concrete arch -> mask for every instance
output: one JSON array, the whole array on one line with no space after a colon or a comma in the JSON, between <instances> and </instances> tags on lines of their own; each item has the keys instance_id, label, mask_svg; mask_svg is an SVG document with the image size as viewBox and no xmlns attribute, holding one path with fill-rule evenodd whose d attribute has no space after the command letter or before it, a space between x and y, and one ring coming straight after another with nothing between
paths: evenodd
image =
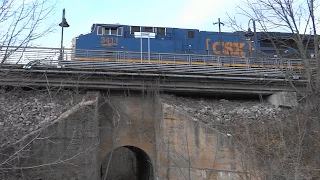
<instances>
[{"instance_id":1,"label":"concrete arch","mask_svg":"<svg viewBox=\"0 0 320 180\"><path fill-rule=\"evenodd\" d=\"M139 148L134 146L121 146L114 149L105 156L101 164L100 170L101 172L100 179L113 180L154 180L154 174L153 165L149 155L146 152Z\"/></svg>"}]
</instances>

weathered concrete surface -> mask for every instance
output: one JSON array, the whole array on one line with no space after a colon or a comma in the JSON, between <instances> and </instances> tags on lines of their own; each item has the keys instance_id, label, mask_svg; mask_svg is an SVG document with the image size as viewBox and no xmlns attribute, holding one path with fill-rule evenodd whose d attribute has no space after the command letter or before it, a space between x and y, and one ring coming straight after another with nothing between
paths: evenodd
<instances>
[{"instance_id":1,"label":"weathered concrete surface","mask_svg":"<svg viewBox=\"0 0 320 180\"><path fill-rule=\"evenodd\" d=\"M277 108L261 105L257 102L251 103L243 108L244 104L227 101L216 100L211 102L193 100L188 101L170 96L159 96L153 93L137 94L112 93L104 95L90 94L79 105L68 110L46 128L33 134L13 147L8 148L5 152L11 154L30 141L29 150L22 153L33 153L19 160L18 164L28 171L23 176L32 179L100 179L101 175L105 175L110 157L115 158L111 165L124 168L117 172L108 172L108 179L119 179L124 178L136 171L137 179L238 179L242 172L241 168L237 162L237 147L228 135L213 128L214 122L223 122L232 123L239 119L261 116L271 119L275 117ZM0 163L7 162L6 157L2 156ZM128 148L124 151L116 152L117 148ZM40 168L30 169L25 167L38 166ZM4 173L3 177L7 178L9 173ZM8 171L1 166L2 172ZM19 174L19 168L14 175ZM228 111L227 106L232 106ZM136 164L130 166L130 162ZM7 163L6 167L10 168ZM21 155L20 151L17 155Z\"/></svg>"},{"instance_id":2,"label":"weathered concrete surface","mask_svg":"<svg viewBox=\"0 0 320 180\"><path fill-rule=\"evenodd\" d=\"M15 143L11 146L1 149L0 164L0 179L44 179L48 180L61 179L95 179L98 175L96 170L97 160L96 156L97 152L98 137L97 133L98 127L97 106L97 95L88 94L81 102L63 113L56 119L45 126L31 133Z\"/></svg>"},{"instance_id":3,"label":"weathered concrete surface","mask_svg":"<svg viewBox=\"0 0 320 180\"><path fill-rule=\"evenodd\" d=\"M274 94L270 96L267 98L268 102L269 102L277 107L281 107L279 106L286 107L296 107L298 104L297 96L295 92L281 92Z\"/></svg>"},{"instance_id":4,"label":"weathered concrete surface","mask_svg":"<svg viewBox=\"0 0 320 180\"><path fill-rule=\"evenodd\" d=\"M237 167L236 151L236 147L226 134L222 134L216 130L181 112L181 109L177 109L167 104L163 104L162 133L158 135L161 139L160 145L158 151L158 177L161 179L228 179L239 178L236 172L241 172L241 168Z\"/></svg>"},{"instance_id":5,"label":"weathered concrete surface","mask_svg":"<svg viewBox=\"0 0 320 180\"><path fill-rule=\"evenodd\" d=\"M137 148L136 153L145 153L149 156L144 162L140 162L143 167L145 162L150 165L155 164L157 147L156 146L156 136L155 128L157 125L158 118L157 114L159 109L155 100L152 96L137 94L132 94L129 96L122 94L112 94L112 95L100 98L100 110L99 108L100 116L99 137L101 142L100 145L98 159L98 163L102 164L106 156L112 152L112 150L120 147L129 146ZM153 177L154 166L150 166L142 170L144 172L144 176ZM104 167L102 170L102 174L106 174ZM150 178L144 177L140 177L141 180ZM149 158L152 163L148 162Z\"/></svg>"},{"instance_id":6,"label":"weathered concrete surface","mask_svg":"<svg viewBox=\"0 0 320 180\"><path fill-rule=\"evenodd\" d=\"M16 90L6 91L0 89L0 148L7 146L22 138L22 137L39 129L45 125L55 120L60 115L67 110L75 105L81 101L82 95L74 92L68 91L53 92L51 93L46 90L30 91Z\"/></svg>"},{"instance_id":7,"label":"weathered concrete surface","mask_svg":"<svg viewBox=\"0 0 320 180\"><path fill-rule=\"evenodd\" d=\"M179 107L174 103L179 103L174 97L166 96L159 97L155 96L145 96L138 94L131 94L129 97L122 94L113 94L106 98L107 103L103 103L105 107L101 106L100 126L100 138L101 140L99 158L99 162L105 161L105 157L110 155L113 149L125 146L134 146L145 152L150 159L143 159L146 161L150 160L152 164L153 174L153 179L239 179L243 174L241 168L237 162L238 158L237 153L236 146L229 136L211 127L212 123L208 123L209 119L202 121L193 117L183 107ZM246 107L231 108L234 112L225 111L220 121L232 122L236 120L235 118L246 118L252 116L264 116L270 119L275 116L276 110L270 105L265 105L258 106L260 102L252 102ZM219 110L222 101L215 101L216 107L212 109ZM223 101L223 103L230 103L239 106L239 104L231 102ZM217 118L211 118L212 122ZM192 104L196 106L195 100ZM197 108L205 108L201 106ZM215 114L219 116L222 114ZM205 113L209 116L208 112Z\"/></svg>"}]
</instances>

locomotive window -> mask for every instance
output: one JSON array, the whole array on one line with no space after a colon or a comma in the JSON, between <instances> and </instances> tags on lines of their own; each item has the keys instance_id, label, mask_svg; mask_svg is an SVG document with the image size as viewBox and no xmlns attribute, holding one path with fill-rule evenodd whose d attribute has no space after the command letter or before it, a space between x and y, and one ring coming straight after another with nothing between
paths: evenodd
<instances>
[{"instance_id":1,"label":"locomotive window","mask_svg":"<svg viewBox=\"0 0 320 180\"><path fill-rule=\"evenodd\" d=\"M107 27L103 29L100 27L101 30L100 31L101 31L100 34L99 33L99 28L98 31L98 35L116 35L121 36L122 34L122 27L118 28L113 28ZM104 33L102 33L102 30L104 30Z\"/></svg>"},{"instance_id":2,"label":"locomotive window","mask_svg":"<svg viewBox=\"0 0 320 180\"><path fill-rule=\"evenodd\" d=\"M153 27L145 27L145 32L149 32L153 33Z\"/></svg>"},{"instance_id":3,"label":"locomotive window","mask_svg":"<svg viewBox=\"0 0 320 180\"><path fill-rule=\"evenodd\" d=\"M194 31L188 31L188 38L194 38Z\"/></svg>"},{"instance_id":4,"label":"locomotive window","mask_svg":"<svg viewBox=\"0 0 320 180\"><path fill-rule=\"evenodd\" d=\"M134 34L134 32L140 32L140 27L138 26L131 26L131 34Z\"/></svg>"},{"instance_id":5,"label":"locomotive window","mask_svg":"<svg viewBox=\"0 0 320 180\"><path fill-rule=\"evenodd\" d=\"M124 28L120 27L117 29L117 34L118 36L122 36L122 29Z\"/></svg>"},{"instance_id":6,"label":"locomotive window","mask_svg":"<svg viewBox=\"0 0 320 180\"><path fill-rule=\"evenodd\" d=\"M160 35L166 35L166 29L164 28L158 27L156 30L157 34Z\"/></svg>"},{"instance_id":7,"label":"locomotive window","mask_svg":"<svg viewBox=\"0 0 320 180\"><path fill-rule=\"evenodd\" d=\"M109 35L117 35L117 28L111 28L110 31L111 34Z\"/></svg>"},{"instance_id":8,"label":"locomotive window","mask_svg":"<svg viewBox=\"0 0 320 180\"><path fill-rule=\"evenodd\" d=\"M107 35L111 34L110 33L110 29L108 28L104 28L104 33L102 34Z\"/></svg>"},{"instance_id":9,"label":"locomotive window","mask_svg":"<svg viewBox=\"0 0 320 180\"><path fill-rule=\"evenodd\" d=\"M103 27L99 26L97 28L97 35L102 35L103 33L102 32L102 28Z\"/></svg>"}]
</instances>

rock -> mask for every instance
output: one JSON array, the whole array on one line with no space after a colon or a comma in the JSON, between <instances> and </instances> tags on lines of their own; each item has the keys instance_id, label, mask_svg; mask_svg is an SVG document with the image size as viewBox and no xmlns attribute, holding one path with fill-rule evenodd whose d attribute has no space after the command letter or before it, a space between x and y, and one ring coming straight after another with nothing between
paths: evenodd
<instances>
[{"instance_id":1,"label":"rock","mask_svg":"<svg viewBox=\"0 0 320 180\"><path fill-rule=\"evenodd\" d=\"M249 123L254 121L269 120L274 120L279 109L277 109L269 104L263 102L257 101L247 100L237 100L215 99L202 99L181 97L170 95L163 95L162 98L167 103L181 107L181 109L193 117L196 118L205 123L219 125L225 125L228 121L228 123L232 123L240 121L249 121Z\"/></svg>"},{"instance_id":2,"label":"rock","mask_svg":"<svg viewBox=\"0 0 320 180\"><path fill-rule=\"evenodd\" d=\"M36 115L35 118L38 122L39 121L41 120L41 117L38 115Z\"/></svg>"},{"instance_id":3,"label":"rock","mask_svg":"<svg viewBox=\"0 0 320 180\"><path fill-rule=\"evenodd\" d=\"M42 127L43 122L49 122L55 119L63 113L61 107L65 107L67 109L72 108L69 102L74 101L72 102L76 103L80 102L82 96L68 92L55 92L56 96L52 100L48 102L49 98L47 92L36 91L31 91L13 90L15 91L3 92L0 95L0 130L1 134L0 139L0 148L7 144L13 143L18 140L32 131Z\"/></svg>"}]
</instances>

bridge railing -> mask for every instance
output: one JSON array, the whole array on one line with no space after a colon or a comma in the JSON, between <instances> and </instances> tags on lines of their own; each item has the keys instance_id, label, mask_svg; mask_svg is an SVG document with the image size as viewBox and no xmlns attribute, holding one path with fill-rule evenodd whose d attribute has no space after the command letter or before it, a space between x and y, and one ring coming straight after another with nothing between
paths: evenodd
<instances>
[{"instance_id":1,"label":"bridge railing","mask_svg":"<svg viewBox=\"0 0 320 180\"><path fill-rule=\"evenodd\" d=\"M209 55L187 54L161 53L150 53L144 52L116 51L87 50L80 50L75 51L75 59L80 60L95 60L108 61L112 60L117 61L124 61L138 63L146 63L171 64L200 65L224 66L233 67L245 67L250 68L254 67L277 68L285 68L290 69L297 68L301 68L303 64L301 59L279 58L248 57L238 56L227 56Z\"/></svg>"},{"instance_id":2,"label":"bridge railing","mask_svg":"<svg viewBox=\"0 0 320 180\"><path fill-rule=\"evenodd\" d=\"M26 64L32 61L41 61L41 62L49 65L53 65L57 64L59 55L60 55L60 49L56 48L48 48L28 47L5 47L1 48L0 46L0 62L2 62L5 64ZM70 54L71 50L66 50L66 54Z\"/></svg>"},{"instance_id":3,"label":"bridge railing","mask_svg":"<svg viewBox=\"0 0 320 180\"><path fill-rule=\"evenodd\" d=\"M141 53L142 52L118 51L92 50L80 49L75 50L73 49L64 49L64 53L63 60L72 61L107 61L121 62L142 63L169 64L194 65L208 65L218 67L224 66L233 67L252 68L256 67L271 68L285 68L293 69L295 68L302 69L302 59L276 58L272 58L231 56L206 55L190 54L157 53L149 53L145 52ZM7 47L0 49L0 62L4 59L4 63L17 64L26 64L32 61L40 61L45 64L51 65L55 65L58 63L61 51L61 48L32 47Z\"/></svg>"}]
</instances>

